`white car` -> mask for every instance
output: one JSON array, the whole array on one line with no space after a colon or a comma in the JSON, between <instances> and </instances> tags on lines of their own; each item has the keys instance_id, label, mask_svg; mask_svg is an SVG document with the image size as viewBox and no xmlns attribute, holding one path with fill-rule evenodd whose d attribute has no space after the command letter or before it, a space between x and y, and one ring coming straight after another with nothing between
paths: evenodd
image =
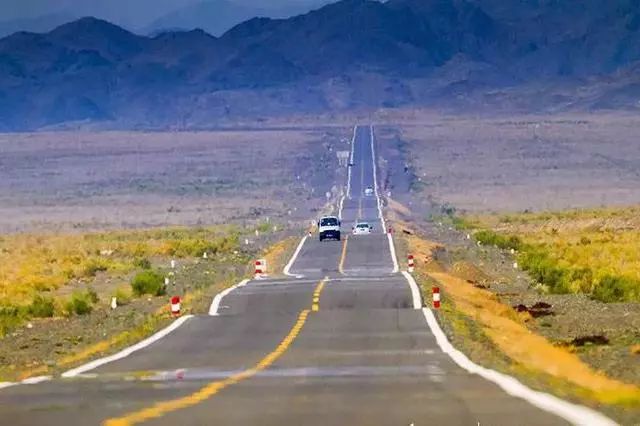
<instances>
[{"instance_id":1,"label":"white car","mask_svg":"<svg viewBox=\"0 0 640 426\"><path fill-rule=\"evenodd\" d=\"M365 222L360 222L355 224L352 231L353 235L356 235L369 234L372 232L373 228L372 226Z\"/></svg>"},{"instance_id":2,"label":"white car","mask_svg":"<svg viewBox=\"0 0 640 426\"><path fill-rule=\"evenodd\" d=\"M365 189L364 194L366 196L373 196L374 192L374 189L370 186L369 186Z\"/></svg>"},{"instance_id":3,"label":"white car","mask_svg":"<svg viewBox=\"0 0 640 426\"><path fill-rule=\"evenodd\" d=\"M319 240L321 242L326 239L335 239L340 241L341 237L341 224L339 218L334 216L325 216L318 220L317 225L318 226Z\"/></svg>"}]
</instances>

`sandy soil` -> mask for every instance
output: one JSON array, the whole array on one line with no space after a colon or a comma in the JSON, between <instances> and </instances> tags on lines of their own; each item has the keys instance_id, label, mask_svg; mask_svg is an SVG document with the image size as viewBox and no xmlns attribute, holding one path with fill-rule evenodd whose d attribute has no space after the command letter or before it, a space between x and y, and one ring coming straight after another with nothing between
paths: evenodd
<instances>
[{"instance_id":1,"label":"sandy soil","mask_svg":"<svg viewBox=\"0 0 640 426\"><path fill-rule=\"evenodd\" d=\"M336 181L337 161L334 150L339 148L341 139L350 135L350 128L327 128L323 129L288 129L175 133L120 132L0 134L0 232L34 230L148 226L175 224L213 224L231 221L244 221L259 217L283 215L287 218L307 218L326 201L325 192L331 190Z\"/></svg>"},{"instance_id":2,"label":"sandy soil","mask_svg":"<svg viewBox=\"0 0 640 426\"><path fill-rule=\"evenodd\" d=\"M599 115L594 115L534 117L490 118L427 116L410 117L395 128L398 141L411 153L409 161L426 192L438 202L451 204L460 209L472 211L513 211L562 209L570 207L594 207L608 205L628 205L640 202L640 144L636 142L640 130L640 117L622 114Z\"/></svg>"}]
</instances>

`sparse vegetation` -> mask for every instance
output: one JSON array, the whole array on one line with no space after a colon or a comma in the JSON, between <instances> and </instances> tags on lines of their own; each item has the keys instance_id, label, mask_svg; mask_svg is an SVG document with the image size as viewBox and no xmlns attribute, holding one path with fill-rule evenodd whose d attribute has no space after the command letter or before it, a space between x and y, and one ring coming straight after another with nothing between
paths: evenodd
<instances>
[{"instance_id":1,"label":"sparse vegetation","mask_svg":"<svg viewBox=\"0 0 640 426\"><path fill-rule=\"evenodd\" d=\"M640 224L636 208L626 209L578 210L555 213L528 213L498 217L478 217L473 219L484 228L473 235L481 243L501 248L518 250L517 260L521 268L528 272L531 277L554 293L585 293L597 300L605 302L640 301Z\"/></svg>"},{"instance_id":2,"label":"sparse vegetation","mask_svg":"<svg viewBox=\"0 0 640 426\"><path fill-rule=\"evenodd\" d=\"M44 318L53 317L55 313L55 303L53 298L40 295L36 295L31 303L28 308L28 311L31 316L39 318Z\"/></svg>"},{"instance_id":3,"label":"sparse vegetation","mask_svg":"<svg viewBox=\"0 0 640 426\"><path fill-rule=\"evenodd\" d=\"M97 302L97 296L94 291L89 290L84 291L75 291L65 305L65 310L68 315L86 315L92 312L93 308L93 304Z\"/></svg>"},{"instance_id":4,"label":"sparse vegetation","mask_svg":"<svg viewBox=\"0 0 640 426\"><path fill-rule=\"evenodd\" d=\"M151 263L148 258L141 257L143 258L136 258L133 263L135 267L143 269L151 269Z\"/></svg>"}]
</instances>

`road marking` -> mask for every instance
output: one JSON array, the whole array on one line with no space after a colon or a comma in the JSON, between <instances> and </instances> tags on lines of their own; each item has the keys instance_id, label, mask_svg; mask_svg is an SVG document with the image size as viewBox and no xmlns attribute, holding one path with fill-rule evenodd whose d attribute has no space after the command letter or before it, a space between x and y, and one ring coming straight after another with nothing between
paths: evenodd
<instances>
[{"instance_id":1,"label":"road marking","mask_svg":"<svg viewBox=\"0 0 640 426\"><path fill-rule=\"evenodd\" d=\"M354 149L357 130L358 125L355 125L353 130L353 134L351 144L351 151L348 168L347 190L347 196L350 200L351 196L351 171L352 167L349 165L353 163L354 153Z\"/></svg>"},{"instance_id":2,"label":"road marking","mask_svg":"<svg viewBox=\"0 0 640 426\"><path fill-rule=\"evenodd\" d=\"M453 347L440 327L432 311L427 308L422 308L423 313L428 325L436 339L438 346L459 366L470 373L478 375L487 380L496 384L509 395L525 400L534 406L548 412L556 415L575 425L606 426L613 426L618 424L600 413L586 407L567 402L549 394L532 390L513 377L479 366L467 358L464 354Z\"/></svg>"},{"instance_id":3,"label":"road marking","mask_svg":"<svg viewBox=\"0 0 640 426\"><path fill-rule=\"evenodd\" d=\"M210 316L219 316L219 306L222 299L232 291L237 288L245 286L250 280L246 279L233 286L228 288L217 294L212 301L208 312Z\"/></svg>"},{"instance_id":4,"label":"road marking","mask_svg":"<svg viewBox=\"0 0 640 426\"><path fill-rule=\"evenodd\" d=\"M374 189L377 202L378 212L382 227L382 231L387 234L390 253L393 265L392 273L397 273L399 270L398 262L392 235L387 232L386 223L383 214L381 201L378 190L377 179L377 169L374 142L374 132L372 124L370 127L370 136L372 157L373 169ZM415 298L414 300L414 307L415 305Z\"/></svg>"},{"instance_id":5,"label":"road marking","mask_svg":"<svg viewBox=\"0 0 640 426\"><path fill-rule=\"evenodd\" d=\"M283 270L283 273L288 276L296 276L294 277L299 278L303 277L300 275L292 274L291 275L290 270L298 256L304 245L308 237L306 234L301 240L291 258Z\"/></svg>"},{"instance_id":6,"label":"road marking","mask_svg":"<svg viewBox=\"0 0 640 426\"><path fill-rule=\"evenodd\" d=\"M372 159L373 169L374 192L376 197L377 203L378 212L382 227L383 232L387 231L386 230L386 223L383 215L381 201L379 194L378 188L377 177L377 171L376 156L374 144L374 134L373 125L370 125L370 139Z\"/></svg>"},{"instance_id":7,"label":"road marking","mask_svg":"<svg viewBox=\"0 0 640 426\"><path fill-rule=\"evenodd\" d=\"M206 400L212 397L224 389L230 386L252 377L271 366L276 360L282 356L291 345L299 334L307 320L310 310L303 310L299 315L297 321L287 335L280 343L277 348L261 360L253 367L235 374L223 380L219 380L212 382L193 393L187 396L173 400L169 400L157 403L150 407L115 418L109 419L102 423L105 426L129 426L153 419L160 418L166 414L193 406Z\"/></svg>"},{"instance_id":8,"label":"road marking","mask_svg":"<svg viewBox=\"0 0 640 426\"><path fill-rule=\"evenodd\" d=\"M70 370L63 373L61 377L69 378L74 377L87 371L89 371L106 364L126 357L137 351L142 349L163 338L178 328L187 321L193 317L193 315L186 315L176 320L167 327L159 331L146 339L141 341L136 344L124 349L113 355L98 359Z\"/></svg>"},{"instance_id":9,"label":"road marking","mask_svg":"<svg viewBox=\"0 0 640 426\"><path fill-rule=\"evenodd\" d=\"M347 235L344 240L338 269L340 273L344 275L344 264L346 257L348 240L349 238Z\"/></svg>"},{"instance_id":10,"label":"road marking","mask_svg":"<svg viewBox=\"0 0 640 426\"><path fill-rule=\"evenodd\" d=\"M387 236L389 247L390 252L393 265L393 268L392 272L396 274L399 270L399 268L396 254L395 247L392 235L389 233L387 233Z\"/></svg>"},{"instance_id":11,"label":"road marking","mask_svg":"<svg viewBox=\"0 0 640 426\"><path fill-rule=\"evenodd\" d=\"M319 282L313 294L312 305L311 311L315 312L319 311L319 306L320 296L324 287L326 282L328 281L328 277L325 276L325 278Z\"/></svg>"},{"instance_id":12,"label":"road marking","mask_svg":"<svg viewBox=\"0 0 640 426\"><path fill-rule=\"evenodd\" d=\"M412 295L413 305L413 309L422 309L422 301L420 291L416 282L414 278L406 271L402 271L403 275L409 284Z\"/></svg>"}]
</instances>

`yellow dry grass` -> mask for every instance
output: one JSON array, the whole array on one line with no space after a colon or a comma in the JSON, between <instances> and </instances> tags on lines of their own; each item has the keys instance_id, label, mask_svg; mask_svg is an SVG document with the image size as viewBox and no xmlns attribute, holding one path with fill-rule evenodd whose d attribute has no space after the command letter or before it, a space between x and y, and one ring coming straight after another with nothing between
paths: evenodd
<instances>
[{"instance_id":1,"label":"yellow dry grass","mask_svg":"<svg viewBox=\"0 0 640 426\"><path fill-rule=\"evenodd\" d=\"M289 237L272 245L265 251L263 256L267 263L267 273L271 276L279 276L281 273L288 260L289 253L290 255L298 242L298 237Z\"/></svg>"},{"instance_id":2,"label":"yellow dry grass","mask_svg":"<svg viewBox=\"0 0 640 426\"><path fill-rule=\"evenodd\" d=\"M529 368L572 383L591 392L593 397L600 402L618 404L639 403L640 399L640 388L607 377L591 368L580 360L578 356L562 348L555 346L543 337L532 333L523 323L523 319L508 306L501 303L493 293L473 286L462 279L444 271L438 266L419 262L416 266L426 272L428 276L438 282L449 300L453 301L457 310L476 321L493 343L512 360ZM429 251L435 244L410 235L408 242L410 249L419 255L417 259L428 259L433 257Z\"/></svg>"},{"instance_id":3,"label":"yellow dry grass","mask_svg":"<svg viewBox=\"0 0 640 426\"><path fill-rule=\"evenodd\" d=\"M112 273L122 273L132 270L136 259L148 257L173 255L177 256L196 255L207 249L215 248L227 249L223 235L231 230L227 227L194 229L176 228L79 234L14 234L0 237L0 306L5 305L18 306L27 304L36 293L54 291L73 279L89 280L99 271L108 271Z\"/></svg>"},{"instance_id":4,"label":"yellow dry grass","mask_svg":"<svg viewBox=\"0 0 640 426\"><path fill-rule=\"evenodd\" d=\"M539 213L515 214L503 216L477 216L470 218L471 222L483 228L490 228L499 233L519 236L524 243L541 247L556 261L558 268L590 270L593 278L590 283L583 283L578 280L572 284L570 290L575 292L588 291L590 286L598 286L606 276L620 277L640 282L640 206L624 208L610 208ZM640 289L629 288L627 300L635 300L640 294Z\"/></svg>"}]
</instances>

